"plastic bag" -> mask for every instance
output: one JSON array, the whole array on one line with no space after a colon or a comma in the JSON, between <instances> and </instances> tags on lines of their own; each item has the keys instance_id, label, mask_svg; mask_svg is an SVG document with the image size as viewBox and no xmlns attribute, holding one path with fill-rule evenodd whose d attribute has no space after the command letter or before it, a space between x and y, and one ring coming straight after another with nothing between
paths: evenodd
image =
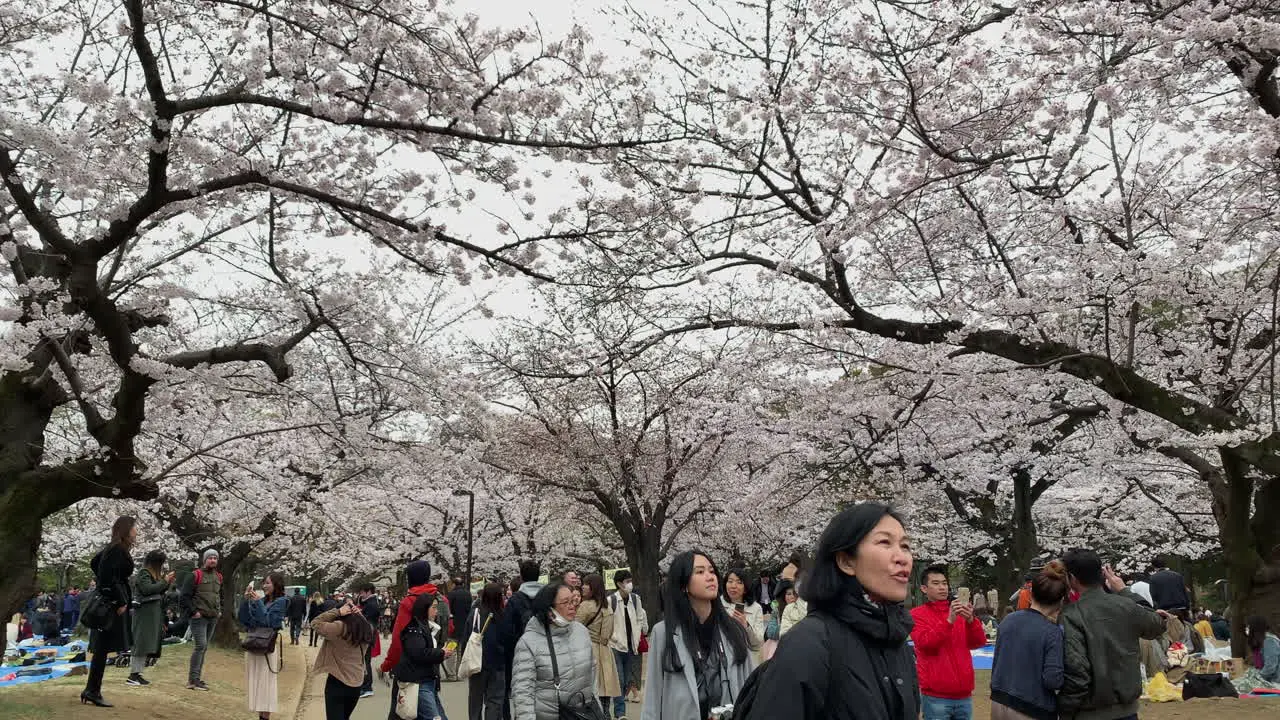
<instances>
[{"instance_id":1,"label":"plastic bag","mask_svg":"<svg viewBox=\"0 0 1280 720\"><path fill-rule=\"evenodd\" d=\"M1181 690L1175 687L1168 681L1166 676L1163 672L1159 672L1145 684L1144 697L1153 702L1162 702L1179 701L1183 700Z\"/></svg>"}]
</instances>

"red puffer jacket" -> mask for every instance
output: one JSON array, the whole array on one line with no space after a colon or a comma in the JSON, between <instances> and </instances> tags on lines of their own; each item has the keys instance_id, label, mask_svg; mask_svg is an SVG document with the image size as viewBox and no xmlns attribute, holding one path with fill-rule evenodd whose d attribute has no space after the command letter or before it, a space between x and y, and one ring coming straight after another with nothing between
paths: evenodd
<instances>
[{"instance_id":1,"label":"red puffer jacket","mask_svg":"<svg viewBox=\"0 0 1280 720\"><path fill-rule=\"evenodd\" d=\"M975 687L975 678L970 650L983 647L987 642L982 622L975 618L967 623L959 616L952 624L947 621L951 604L946 600L930 602L911 610L914 626L911 634L915 649L920 691L924 695L937 698L959 700L971 697Z\"/></svg>"}]
</instances>

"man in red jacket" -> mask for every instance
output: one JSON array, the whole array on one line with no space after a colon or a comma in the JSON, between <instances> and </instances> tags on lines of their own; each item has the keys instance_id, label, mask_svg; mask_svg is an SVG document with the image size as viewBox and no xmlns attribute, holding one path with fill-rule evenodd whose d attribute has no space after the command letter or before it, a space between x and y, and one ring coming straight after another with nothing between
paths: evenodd
<instances>
[{"instance_id":1,"label":"man in red jacket","mask_svg":"<svg viewBox=\"0 0 1280 720\"><path fill-rule=\"evenodd\" d=\"M982 647L987 643L982 622L975 618L972 605L949 599L950 589L946 566L935 565L924 569L922 590L928 602L910 611L915 625L911 633L915 648L922 709L924 720L972 720L972 696L975 686L973 663L970 650Z\"/></svg>"},{"instance_id":2,"label":"man in red jacket","mask_svg":"<svg viewBox=\"0 0 1280 720\"><path fill-rule=\"evenodd\" d=\"M439 594L438 588L429 582L431 567L427 560L417 560L406 565L406 572L408 591L405 597L400 603L394 623L389 649L381 664L380 669L383 673L391 672L399 661L401 654L401 634L411 619L413 606L418 596L424 594ZM393 698L395 688L393 684Z\"/></svg>"}]
</instances>

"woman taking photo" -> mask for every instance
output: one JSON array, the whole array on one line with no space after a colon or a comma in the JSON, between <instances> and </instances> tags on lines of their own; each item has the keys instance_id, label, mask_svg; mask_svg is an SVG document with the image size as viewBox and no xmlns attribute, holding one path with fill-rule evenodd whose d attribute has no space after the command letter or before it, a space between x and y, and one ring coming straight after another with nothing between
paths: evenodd
<instances>
[{"instance_id":1,"label":"woman taking photo","mask_svg":"<svg viewBox=\"0 0 1280 720\"><path fill-rule=\"evenodd\" d=\"M665 617L652 630L641 720L705 720L711 717L714 708L733 704L755 664L750 651L747 629L743 623L734 619L720 600L719 582L714 564L707 554L699 551L688 551L676 556L670 567L663 591ZM788 717L785 713L770 718Z\"/></svg>"},{"instance_id":2,"label":"woman taking photo","mask_svg":"<svg viewBox=\"0 0 1280 720\"><path fill-rule=\"evenodd\" d=\"M1069 590L1066 568L1059 560L1048 562L1032 580L1030 608L1012 613L1001 624L995 648L991 680L992 720L1057 720L1057 691L1062 687L1064 678L1063 633L1056 620Z\"/></svg>"},{"instance_id":3,"label":"woman taking photo","mask_svg":"<svg viewBox=\"0 0 1280 720\"><path fill-rule=\"evenodd\" d=\"M163 612L164 596L172 586L175 576L173 572L164 575L166 556L162 551L154 550L145 555L144 566L133 578L134 587L133 642L129 676L126 684L133 686L145 686L150 684L142 675L149 657L159 658L166 629L166 620Z\"/></svg>"},{"instance_id":4,"label":"woman taking photo","mask_svg":"<svg viewBox=\"0 0 1280 720\"><path fill-rule=\"evenodd\" d=\"M439 611L438 603L443 602L441 596L435 593L422 593L417 596L412 606L409 623L401 630L401 656L393 671L397 685L393 687L393 699L398 692L398 683L415 683L419 684L418 709L418 720L448 720L439 696L441 663L455 654L453 650L439 647L435 637L439 628L436 621Z\"/></svg>"},{"instance_id":5,"label":"woman taking photo","mask_svg":"<svg viewBox=\"0 0 1280 720\"><path fill-rule=\"evenodd\" d=\"M481 671L471 676L469 680L469 720L502 720L504 710L506 682L505 675L505 658L497 642L497 628L502 618L505 602L503 585L489 582L479 593L477 604L471 615L471 628L472 638L478 636L483 650Z\"/></svg>"},{"instance_id":6,"label":"woman taking photo","mask_svg":"<svg viewBox=\"0 0 1280 720\"><path fill-rule=\"evenodd\" d=\"M754 702L748 707L735 708L735 718L750 720L796 719L801 720L915 720L920 710L913 649L906 644L913 623L902 603L908 596L913 556L903 523L887 505L864 502L836 514L818 540L815 557L800 587L801 598L807 601L808 614L785 634L767 671L760 677Z\"/></svg>"},{"instance_id":7,"label":"woman taking photo","mask_svg":"<svg viewBox=\"0 0 1280 720\"><path fill-rule=\"evenodd\" d=\"M349 720L359 700L364 677L364 653L374 644L374 630L354 603L350 600L340 608L326 611L311 619L311 631L326 639L316 658L314 672L327 674L324 693L326 720Z\"/></svg>"},{"instance_id":8,"label":"woman taking photo","mask_svg":"<svg viewBox=\"0 0 1280 720\"><path fill-rule=\"evenodd\" d=\"M541 589L532 602L532 617L516 645L510 696L513 720L559 720L561 703L573 706L585 706L597 702L595 694L596 681L591 636L586 627L575 621L578 609L573 588L557 580Z\"/></svg>"},{"instance_id":9,"label":"woman taking photo","mask_svg":"<svg viewBox=\"0 0 1280 720\"><path fill-rule=\"evenodd\" d=\"M130 554L136 544L138 535L134 517L122 516L113 523L109 544L92 559L90 565L95 577L96 591L110 610L106 625L100 630L95 630L90 633L89 650L92 654L86 686L80 697L82 704L90 704L100 707L113 707L102 696L101 690L108 653L129 650L130 631L128 609L132 599L129 580L134 571L134 564Z\"/></svg>"},{"instance_id":10,"label":"woman taking photo","mask_svg":"<svg viewBox=\"0 0 1280 720\"><path fill-rule=\"evenodd\" d=\"M780 636L781 616L787 606L795 602L798 596L793 583L787 580L780 580L776 585L773 606L775 610L766 624L765 633L765 641L762 648L762 661L771 659L775 653Z\"/></svg>"},{"instance_id":11,"label":"woman taking photo","mask_svg":"<svg viewBox=\"0 0 1280 720\"><path fill-rule=\"evenodd\" d=\"M746 592L749 586L747 573L742 568L733 568L725 574L722 598L728 613L747 630L749 645L752 650L759 650L763 645L765 628L763 608Z\"/></svg>"},{"instance_id":12,"label":"woman taking photo","mask_svg":"<svg viewBox=\"0 0 1280 720\"><path fill-rule=\"evenodd\" d=\"M620 696L622 692L615 659L609 644L614 632L614 616L607 602L607 596L602 575L596 574L587 574L583 579L582 592L583 600L577 610L577 620L588 628L592 642L593 656L596 666L596 693L604 707L608 707L608 699Z\"/></svg>"},{"instance_id":13,"label":"woman taking photo","mask_svg":"<svg viewBox=\"0 0 1280 720\"><path fill-rule=\"evenodd\" d=\"M262 591L256 591L251 584L244 594L244 600L239 607L238 620L245 629L268 628L279 631L283 626L287 611L287 600L284 596L285 583L282 574L272 572L264 579ZM282 668L281 645L278 638L270 654L263 655L246 651L246 682L249 710L259 714L260 720L269 720L270 714L277 710L277 677Z\"/></svg>"}]
</instances>

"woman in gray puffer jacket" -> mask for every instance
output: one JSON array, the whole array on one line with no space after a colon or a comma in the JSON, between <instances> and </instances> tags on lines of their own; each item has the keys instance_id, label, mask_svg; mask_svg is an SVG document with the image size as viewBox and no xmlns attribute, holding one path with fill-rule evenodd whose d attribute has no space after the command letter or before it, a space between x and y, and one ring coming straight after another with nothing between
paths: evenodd
<instances>
[{"instance_id":1,"label":"woman in gray puffer jacket","mask_svg":"<svg viewBox=\"0 0 1280 720\"><path fill-rule=\"evenodd\" d=\"M576 621L578 597L561 581L544 586L532 603L533 615L516 646L512 673L511 698L513 720L558 720L560 704L597 703L595 670L590 633L585 626ZM553 648L560 689L556 688L552 659Z\"/></svg>"}]
</instances>

